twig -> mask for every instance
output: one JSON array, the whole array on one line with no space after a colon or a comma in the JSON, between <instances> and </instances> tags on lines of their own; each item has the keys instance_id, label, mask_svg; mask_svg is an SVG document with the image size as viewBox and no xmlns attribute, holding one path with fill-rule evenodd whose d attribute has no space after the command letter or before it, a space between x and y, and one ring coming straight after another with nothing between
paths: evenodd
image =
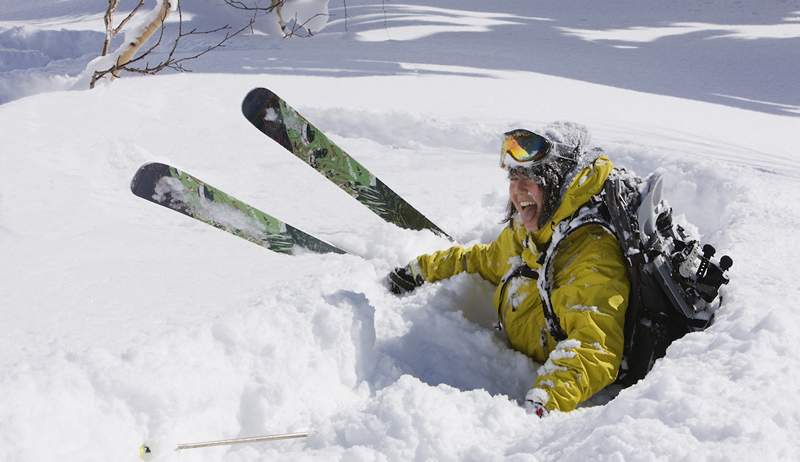
<instances>
[{"instance_id":1,"label":"twig","mask_svg":"<svg viewBox=\"0 0 800 462\"><path fill-rule=\"evenodd\" d=\"M160 45L163 34L163 24L162 27L162 32L157 42L146 52L122 66L127 71L145 74L154 74L166 68L170 68L180 72L191 72L191 70L183 66L183 62L196 59L217 48L223 47L226 42L235 36L252 27L255 19L251 18L247 24L233 33L226 32L225 37L217 43L194 55L180 58L173 58L179 43L182 38L192 35L196 35L209 34L231 29L230 25L226 25L216 29L205 31L197 31L196 28L184 33L183 30L182 11L179 3L178 9L179 19L178 26L179 30L166 59L153 66L146 64L144 68L135 68L128 65L143 58Z\"/></svg>"},{"instance_id":2,"label":"twig","mask_svg":"<svg viewBox=\"0 0 800 462\"><path fill-rule=\"evenodd\" d=\"M238 0L224 0L225 3L233 8L250 11L261 11L267 13L269 13L276 9L280 9L284 4L286 0L278 0L272 1L270 6L268 7L251 6L247 5L243 2Z\"/></svg>"},{"instance_id":3,"label":"twig","mask_svg":"<svg viewBox=\"0 0 800 462\"><path fill-rule=\"evenodd\" d=\"M291 31L287 32L284 31L284 37L286 38L295 36L295 33L299 30L304 30L308 35L305 37L309 37L314 35L310 28L304 26L314 19L321 16L330 16L322 13L317 13L309 18L301 24L297 24L297 15L295 15L294 22L293 26Z\"/></svg>"},{"instance_id":4,"label":"twig","mask_svg":"<svg viewBox=\"0 0 800 462\"><path fill-rule=\"evenodd\" d=\"M349 31L348 26L348 20L347 1L345 0L343 0L345 16L345 31L347 32Z\"/></svg>"},{"instance_id":5,"label":"twig","mask_svg":"<svg viewBox=\"0 0 800 462\"><path fill-rule=\"evenodd\" d=\"M113 15L116 11L120 0L108 0L108 6L104 16L104 20L106 31L106 33L101 52L101 56L106 56L110 45L111 41L133 17L144 4L144 0L139 0L138 3L120 23L117 27L113 27Z\"/></svg>"},{"instance_id":6,"label":"twig","mask_svg":"<svg viewBox=\"0 0 800 462\"><path fill-rule=\"evenodd\" d=\"M187 32L183 31L183 20L181 6L179 2L177 9L179 17L178 26L178 32L170 48L166 58L154 65L146 62L144 67L136 67L131 65L146 58L160 46L165 35L166 25L162 20L158 37L154 43L138 55L125 62L118 62L107 69L94 72L90 88L93 88L96 81L108 74L116 75L119 71L123 70L134 73L153 75L167 68L182 72L192 72L183 64L187 61L196 59L215 49L223 47L227 41L248 29L252 29L255 19L255 14L247 24L234 32L226 32L225 36L220 41L200 52L190 56L175 58L175 54L182 39L191 35L199 35L210 34L231 29L230 25L226 25L213 30L199 31L195 28Z\"/></svg>"},{"instance_id":7,"label":"twig","mask_svg":"<svg viewBox=\"0 0 800 462\"><path fill-rule=\"evenodd\" d=\"M114 35L117 35L120 31L133 17L137 12L144 4L144 0L139 0L138 4L133 8L131 12L127 15L113 31ZM117 3L118 3L118 0L113 0Z\"/></svg>"}]
</instances>

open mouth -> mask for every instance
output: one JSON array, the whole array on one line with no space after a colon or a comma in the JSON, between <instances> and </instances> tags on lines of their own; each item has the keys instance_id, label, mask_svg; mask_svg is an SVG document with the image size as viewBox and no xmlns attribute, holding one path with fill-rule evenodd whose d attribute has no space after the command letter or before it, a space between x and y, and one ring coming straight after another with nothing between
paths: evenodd
<instances>
[{"instance_id":1,"label":"open mouth","mask_svg":"<svg viewBox=\"0 0 800 462\"><path fill-rule=\"evenodd\" d=\"M521 217L525 222L532 218L536 217L538 207L536 203L531 201L524 201L519 203L519 207L518 207Z\"/></svg>"}]
</instances>

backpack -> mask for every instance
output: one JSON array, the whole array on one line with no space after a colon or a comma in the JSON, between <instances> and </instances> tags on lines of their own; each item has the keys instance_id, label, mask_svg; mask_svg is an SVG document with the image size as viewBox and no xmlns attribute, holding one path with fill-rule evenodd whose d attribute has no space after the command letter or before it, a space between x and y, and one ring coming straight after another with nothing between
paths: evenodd
<instances>
[{"instance_id":1,"label":"backpack","mask_svg":"<svg viewBox=\"0 0 800 462\"><path fill-rule=\"evenodd\" d=\"M625 260L630 284L630 295L625 319L623 360L616 383L627 387L644 377L657 359L663 357L671 342L690 332L704 330L712 324L715 312L721 302L719 287L730 282L724 273L732 266L733 260L727 256L714 260L715 249L690 238L683 227L672 223L672 209L661 197L662 177L657 173L643 179L623 169L615 168L606 180L603 189L569 219L558 224L548 247L540 258L542 269L537 284L543 303L545 319L551 333L558 342L567 338L552 307L549 295L554 277L552 264L560 242L580 227L593 224L601 226L617 238Z\"/></svg>"}]
</instances>

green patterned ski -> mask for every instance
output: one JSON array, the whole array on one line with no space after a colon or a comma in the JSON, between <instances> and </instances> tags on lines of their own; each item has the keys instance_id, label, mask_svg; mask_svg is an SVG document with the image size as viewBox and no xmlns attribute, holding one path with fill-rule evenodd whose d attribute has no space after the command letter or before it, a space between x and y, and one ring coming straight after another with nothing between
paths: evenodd
<instances>
[{"instance_id":1,"label":"green patterned ski","mask_svg":"<svg viewBox=\"0 0 800 462\"><path fill-rule=\"evenodd\" d=\"M337 253L342 254L346 252L285 223L238 200L194 177L174 167L159 163L147 163L138 169L131 182L131 190L135 195L223 230L276 252L294 254L298 247L319 253Z\"/></svg>"},{"instance_id":2,"label":"green patterned ski","mask_svg":"<svg viewBox=\"0 0 800 462\"><path fill-rule=\"evenodd\" d=\"M406 229L418 230L427 229L452 240L449 236L338 146L276 94L265 88L256 88L248 93L242 104L242 113L257 128L324 176L386 221Z\"/></svg>"}]
</instances>

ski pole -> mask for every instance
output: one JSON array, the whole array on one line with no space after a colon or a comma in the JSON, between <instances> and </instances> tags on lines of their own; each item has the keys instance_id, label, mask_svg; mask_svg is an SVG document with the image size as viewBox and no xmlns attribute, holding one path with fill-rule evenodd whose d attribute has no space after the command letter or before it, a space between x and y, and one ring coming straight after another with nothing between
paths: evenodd
<instances>
[{"instance_id":1,"label":"ski pole","mask_svg":"<svg viewBox=\"0 0 800 462\"><path fill-rule=\"evenodd\" d=\"M290 433L270 435L258 436L203 442L178 444L175 450L178 451L188 449L237 444L262 442L300 438L304 438L310 436L310 432L298 432L294 433Z\"/></svg>"}]
</instances>

